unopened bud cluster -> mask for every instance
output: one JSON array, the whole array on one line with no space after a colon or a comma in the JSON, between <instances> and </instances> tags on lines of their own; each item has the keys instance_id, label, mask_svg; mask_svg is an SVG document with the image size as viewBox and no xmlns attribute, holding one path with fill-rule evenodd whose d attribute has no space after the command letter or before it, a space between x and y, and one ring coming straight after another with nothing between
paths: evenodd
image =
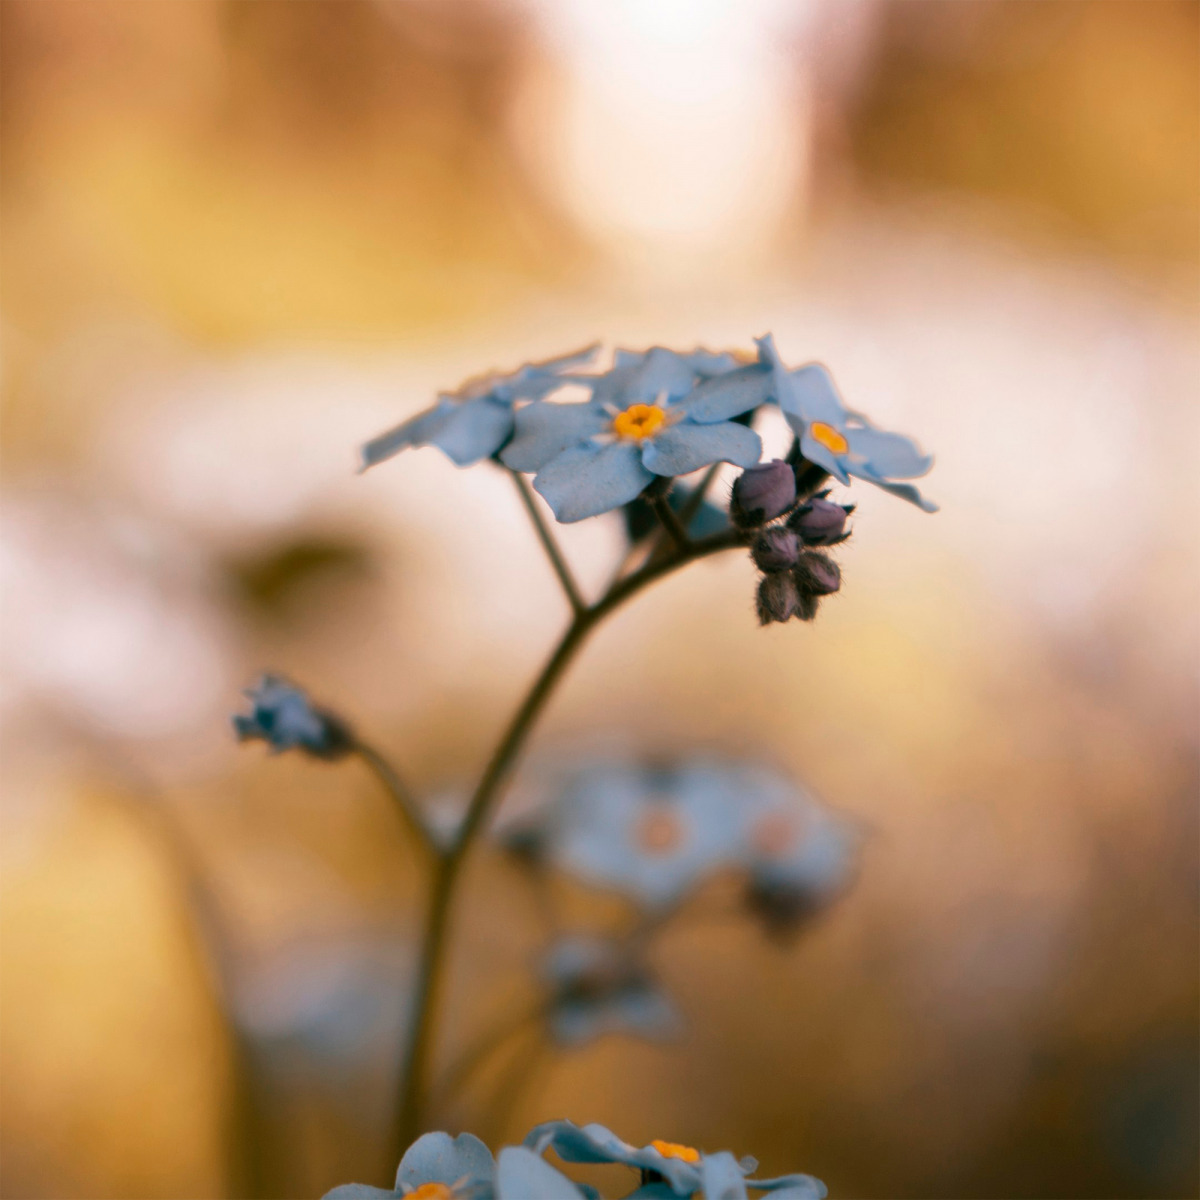
<instances>
[{"instance_id":1,"label":"unopened bud cluster","mask_svg":"<svg viewBox=\"0 0 1200 1200\"><path fill-rule=\"evenodd\" d=\"M776 460L748 469L735 481L731 501L731 519L748 537L753 560L762 573L757 592L757 609L761 624L784 622L794 617L809 621L816 615L820 599L839 590L841 579L839 565L823 550L847 539L846 520L854 508L830 502L825 492L804 500L797 492L797 473L791 464Z\"/></svg>"}]
</instances>

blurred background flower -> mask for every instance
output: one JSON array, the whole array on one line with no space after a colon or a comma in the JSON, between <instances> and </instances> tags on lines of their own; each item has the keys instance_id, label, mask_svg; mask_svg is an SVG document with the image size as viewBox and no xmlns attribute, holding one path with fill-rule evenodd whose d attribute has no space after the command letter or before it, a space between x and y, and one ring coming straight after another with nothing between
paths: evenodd
<instances>
[{"instance_id":1,"label":"blurred background flower","mask_svg":"<svg viewBox=\"0 0 1200 1200\"><path fill-rule=\"evenodd\" d=\"M236 751L226 723L245 680L283 670L397 758L426 793L461 793L567 609L503 471L461 472L431 449L355 476L356 448L466 378L590 343L738 346L771 328L791 360L827 362L850 403L937 453L934 518L857 483L830 498L858 504L842 580L814 625L755 626L749 557L734 554L665 583L601 631L539 731L539 753L600 738L638 760L695 751L774 761L872 834L856 888L790 946L706 922L664 930L654 968L702 1041L597 1040L539 1072L510 1105L493 1101L514 1065L498 1062L445 1111L497 1145L563 1113L616 1126L639 1145L667 1130L694 1145L753 1148L766 1174L811 1169L839 1196L1195 1196L1198 1060L1195 556L1199 12L1192 0L620 0L310 0L306 3L8 0L0 8L4 662L0 1026L0 1188L6 1196L215 1196L229 1187L230 1052L198 932L205 922L151 813L168 812L240 944L268 956L353 931L401 949L363 955L363 994L402 987L421 868L386 799L360 765ZM442 1059L525 993L545 928L538 894L497 854L480 856L465 891ZM388 1088L382 1049L373 1070L345 1075L339 1094L280 1108L273 1195L317 1195L373 1163ZM253 1028L327 1027L361 975L326 963L300 1005L284 986L255 992ZM561 530L582 586L598 588L628 546L617 514ZM787 453L783 419L761 425L767 457ZM606 900L567 895L588 916Z\"/></svg>"}]
</instances>

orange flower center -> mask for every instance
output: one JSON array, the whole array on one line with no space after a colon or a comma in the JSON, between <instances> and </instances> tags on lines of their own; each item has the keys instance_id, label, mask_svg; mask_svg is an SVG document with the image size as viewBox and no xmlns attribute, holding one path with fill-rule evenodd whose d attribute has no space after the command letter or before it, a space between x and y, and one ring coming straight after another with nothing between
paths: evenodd
<instances>
[{"instance_id":1,"label":"orange flower center","mask_svg":"<svg viewBox=\"0 0 1200 1200\"><path fill-rule=\"evenodd\" d=\"M816 441L835 454L845 454L849 449L849 444L846 438L834 427L824 422L813 422L809 428L809 434Z\"/></svg>"},{"instance_id":2,"label":"orange flower center","mask_svg":"<svg viewBox=\"0 0 1200 1200\"><path fill-rule=\"evenodd\" d=\"M453 1200L453 1191L449 1186L441 1182L432 1181L424 1183L412 1191L405 1193L404 1200Z\"/></svg>"},{"instance_id":3,"label":"orange flower center","mask_svg":"<svg viewBox=\"0 0 1200 1200\"><path fill-rule=\"evenodd\" d=\"M666 421L666 412L660 405L639 403L631 406L614 416L612 428L617 437L627 440L640 440L651 437L658 433Z\"/></svg>"},{"instance_id":4,"label":"orange flower center","mask_svg":"<svg viewBox=\"0 0 1200 1200\"><path fill-rule=\"evenodd\" d=\"M654 1139L649 1145L665 1158L675 1158L690 1163L695 1163L699 1161L700 1155L696 1149L685 1145Z\"/></svg>"},{"instance_id":5,"label":"orange flower center","mask_svg":"<svg viewBox=\"0 0 1200 1200\"><path fill-rule=\"evenodd\" d=\"M678 846L682 839L684 831L681 820L673 813L664 809L655 809L645 814L639 821L636 833L636 840L643 850L652 855L666 855Z\"/></svg>"}]
</instances>

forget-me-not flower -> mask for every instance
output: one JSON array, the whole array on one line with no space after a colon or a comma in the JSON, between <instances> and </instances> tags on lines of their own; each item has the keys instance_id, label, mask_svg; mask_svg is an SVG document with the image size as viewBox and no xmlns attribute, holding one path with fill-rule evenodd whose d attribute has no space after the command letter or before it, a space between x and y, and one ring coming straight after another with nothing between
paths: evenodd
<instances>
[{"instance_id":1,"label":"forget-me-not flower","mask_svg":"<svg viewBox=\"0 0 1200 1200\"><path fill-rule=\"evenodd\" d=\"M700 351L685 356L659 346L643 353L620 352L611 371L591 378L592 399L581 403L535 402L516 412L515 437L501 453L502 461L514 470L535 473L533 487L546 499L560 522L574 522L612 510L634 499L657 477L675 477L724 460L745 467L758 463L762 442L750 428L727 419L747 410L709 402L702 418L693 415L688 401L698 382L737 367L733 356Z\"/></svg>"},{"instance_id":2,"label":"forget-me-not flower","mask_svg":"<svg viewBox=\"0 0 1200 1200\"><path fill-rule=\"evenodd\" d=\"M647 909L662 909L678 902L713 874L736 861L741 826L720 769L703 764L691 764L668 770L622 765L598 767L580 773L568 785L557 802L540 817L540 852L553 863L591 884L621 892Z\"/></svg>"},{"instance_id":3,"label":"forget-me-not flower","mask_svg":"<svg viewBox=\"0 0 1200 1200\"><path fill-rule=\"evenodd\" d=\"M645 1147L636 1147L624 1141L605 1127L594 1123L580 1127L566 1119L539 1124L525 1138L525 1146L540 1154L552 1148L561 1160L572 1163L620 1164L639 1170L649 1187L639 1189L630 1196L692 1196L703 1188L707 1159L721 1157L717 1172L709 1171L710 1178L726 1176L729 1166L725 1153L709 1156L691 1146L655 1139ZM824 1184L812 1176L797 1174L762 1180L745 1179L758 1165L752 1157L732 1161L743 1178L743 1186L784 1196L791 1200L822 1200L828 1194Z\"/></svg>"},{"instance_id":4,"label":"forget-me-not flower","mask_svg":"<svg viewBox=\"0 0 1200 1200\"><path fill-rule=\"evenodd\" d=\"M399 1165L394 1189L387 1190L360 1184L342 1185L327 1193L323 1200L394 1200L398 1196L410 1200L494 1200L495 1165L491 1152L483 1142L467 1132L453 1138L443 1131L424 1134L407 1149Z\"/></svg>"},{"instance_id":5,"label":"forget-me-not flower","mask_svg":"<svg viewBox=\"0 0 1200 1200\"><path fill-rule=\"evenodd\" d=\"M815 362L790 371L780 357L770 334L756 340L762 362L771 369L771 393L800 441L801 455L846 485L854 475L914 504L927 512L937 511L937 505L922 496L916 487L903 481L922 477L932 468L933 457L922 453L912 439L900 434L877 429L862 415L846 408L826 367Z\"/></svg>"},{"instance_id":6,"label":"forget-me-not flower","mask_svg":"<svg viewBox=\"0 0 1200 1200\"><path fill-rule=\"evenodd\" d=\"M557 1041L575 1047L608 1033L625 1033L650 1039L660 1039L679 1032L682 1022L673 1004L659 986L648 966L635 958L631 950L612 940L586 936L565 936L553 944L542 960L539 972L550 990L549 1029Z\"/></svg>"},{"instance_id":7,"label":"forget-me-not flower","mask_svg":"<svg viewBox=\"0 0 1200 1200\"><path fill-rule=\"evenodd\" d=\"M522 401L539 401L568 382L563 373L586 363L598 350L598 343L578 351L538 363L529 363L508 374L492 373L466 381L456 392L440 393L437 404L366 443L361 450L361 469L365 470L394 456L404 448L436 444L458 467L471 465L495 454L512 436L514 405Z\"/></svg>"},{"instance_id":8,"label":"forget-me-not flower","mask_svg":"<svg viewBox=\"0 0 1200 1200\"><path fill-rule=\"evenodd\" d=\"M295 748L318 758L331 759L342 758L354 748L353 734L342 720L330 712L313 704L305 692L279 676L264 673L255 686L243 693L251 702L251 713L234 715L231 722L240 741L256 739L265 741L275 753Z\"/></svg>"}]
</instances>

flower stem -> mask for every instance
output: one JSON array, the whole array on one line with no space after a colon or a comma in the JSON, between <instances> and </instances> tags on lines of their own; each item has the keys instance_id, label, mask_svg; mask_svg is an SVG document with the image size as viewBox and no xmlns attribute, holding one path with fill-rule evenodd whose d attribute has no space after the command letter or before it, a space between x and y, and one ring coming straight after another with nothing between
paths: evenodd
<instances>
[{"instance_id":1,"label":"flower stem","mask_svg":"<svg viewBox=\"0 0 1200 1200\"><path fill-rule=\"evenodd\" d=\"M436 840L420 809L414 795L396 769L384 755L372 746L356 739L353 750L377 778L393 800L405 825L424 851L436 856L440 852Z\"/></svg>"},{"instance_id":2,"label":"flower stem","mask_svg":"<svg viewBox=\"0 0 1200 1200\"><path fill-rule=\"evenodd\" d=\"M510 471L512 477L541 542L562 586L573 612L577 615L585 611L586 605L563 554L537 505L533 492L523 475L516 471Z\"/></svg>"},{"instance_id":3,"label":"flower stem","mask_svg":"<svg viewBox=\"0 0 1200 1200\"><path fill-rule=\"evenodd\" d=\"M532 729L556 685L591 631L611 612L656 580L698 559L740 545L743 537L737 530L730 530L679 548L676 552L614 583L598 602L577 612L516 711L489 760L452 844L437 860L408 1025L402 1078L394 1121L390 1163L394 1164L421 1130L435 1035L435 1028L451 908L456 884L467 853L499 800L501 790Z\"/></svg>"},{"instance_id":4,"label":"flower stem","mask_svg":"<svg viewBox=\"0 0 1200 1200\"><path fill-rule=\"evenodd\" d=\"M660 522L675 544L681 551L686 549L690 546L691 542L685 526L670 504L669 497L665 494L655 494L650 498L650 502Z\"/></svg>"}]
</instances>

